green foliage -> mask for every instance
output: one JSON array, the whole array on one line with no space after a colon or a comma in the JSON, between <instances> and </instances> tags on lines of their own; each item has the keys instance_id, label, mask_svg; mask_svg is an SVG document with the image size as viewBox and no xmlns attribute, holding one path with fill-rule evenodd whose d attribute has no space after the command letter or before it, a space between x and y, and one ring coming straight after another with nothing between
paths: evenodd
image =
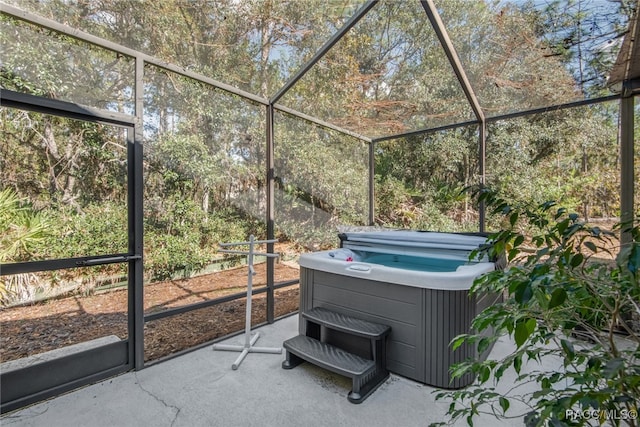
<instances>
[{"instance_id":1,"label":"green foliage","mask_svg":"<svg viewBox=\"0 0 640 427\"><path fill-rule=\"evenodd\" d=\"M210 257L217 241L244 240L249 230L263 229L266 200L265 107L211 86L147 63L144 69L144 146L145 264L148 277L161 278L198 268ZM78 2L54 0L23 3L27 10L236 87L270 98L361 5L357 2L309 0L303 9L294 2L237 1L149 2L116 1ZM284 105L369 136L409 131L468 119L473 114L447 60L418 3L405 8L404 2L380 2L279 101ZM52 237L31 246L29 259L126 251L127 144L120 129L10 109L1 110L0 179L52 219ZM608 215L617 209L616 119L610 114L563 111L488 126L488 179L506 195L540 202L553 198L592 215ZM368 208L368 148L365 142L277 113L274 129L275 220L281 235L313 249L334 242L336 225L366 223ZM562 64L537 45L548 30L558 36L574 22L551 28L552 21L495 3L448 0L443 17L474 87L490 115L518 110L524 100L528 108L568 101L575 93L575 84ZM467 127L376 143L376 222L389 226L442 230L464 230L477 228L477 207L460 189L479 181L478 126ZM4 54L0 83L4 88L129 114L133 113L134 60L3 14L0 18L0 42Z\"/></svg>"},{"instance_id":2,"label":"green foliage","mask_svg":"<svg viewBox=\"0 0 640 427\"><path fill-rule=\"evenodd\" d=\"M368 187L366 177L368 173L368 152L366 144L353 138L281 115L277 115L275 156L274 160L276 179L275 185L276 225L279 231L288 238L308 248L316 248L335 245L337 241L336 234L336 227L343 224L354 225L365 225L368 207Z\"/></svg>"},{"instance_id":3,"label":"green foliage","mask_svg":"<svg viewBox=\"0 0 640 427\"><path fill-rule=\"evenodd\" d=\"M453 399L448 412L453 420L465 417L471 426L473 417L481 412L491 413L500 418L523 417L526 426L561 426L589 424L590 420L573 418L570 411L590 410L637 414L640 395L640 297L640 225L624 224L621 228L632 234L633 242L620 250L615 262L598 259L599 255L615 249L615 235L611 232L587 225L575 214L550 202L537 205L513 205L489 190L479 191L479 199L485 202L494 214L503 216L505 229L491 235L491 255L506 254L510 264L505 270L492 272L477 279L471 291L478 293L489 291L505 294L505 301L488 308L475 318L472 326L478 333L491 328L496 332L488 338L473 334L457 337L453 343L454 347L469 342L485 348L503 334L509 335L517 347L512 352L497 360L469 361L457 365L452 369L456 376L472 373L477 376L477 382L466 389L438 393L437 399ZM498 392L496 386L512 368L518 377L506 393ZM522 228L537 230L530 237L520 232ZM514 409L516 402L525 408L518 412ZM635 420L629 418L626 422L635 426ZM608 420L617 425L621 420ZM530 384L530 391L521 387Z\"/></svg>"},{"instance_id":4,"label":"green foliage","mask_svg":"<svg viewBox=\"0 0 640 427\"><path fill-rule=\"evenodd\" d=\"M0 262L17 262L27 259L31 254L34 246L44 239L47 235L50 224L48 219L40 213L35 211L11 189L5 189L0 192Z\"/></svg>"},{"instance_id":5,"label":"green foliage","mask_svg":"<svg viewBox=\"0 0 640 427\"><path fill-rule=\"evenodd\" d=\"M169 279L178 271L184 270L185 277L189 277L190 273L204 267L211 258L199 244L199 240L200 236L197 230L183 230L174 234L166 234L160 230L151 230L146 233L149 242L145 245L149 255L145 260L145 269L151 281Z\"/></svg>"},{"instance_id":6,"label":"green foliage","mask_svg":"<svg viewBox=\"0 0 640 427\"><path fill-rule=\"evenodd\" d=\"M45 255L49 258L63 258L89 255L123 253L128 252L127 237L127 210L125 204L108 201L106 202L94 202L84 207L80 212L69 207L61 207L57 209L51 209L49 215L56 226L56 232L40 245L38 252Z\"/></svg>"},{"instance_id":7,"label":"green foliage","mask_svg":"<svg viewBox=\"0 0 640 427\"><path fill-rule=\"evenodd\" d=\"M376 190L375 194L376 222L385 226L450 231L477 230L477 217L466 193L461 192L462 188L472 183L478 166L475 157L474 129L467 128L448 132L442 132L432 135L395 140L378 144L376 154Z\"/></svg>"},{"instance_id":8,"label":"green foliage","mask_svg":"<svg viewBox=\"0 0 640 427\"><path fill-rule=\"evenodd\" d=\"M132 59L61 34L54 31L50 31L5 15L0 15L0 45L3 51L3 65L0 71L0 83L3 87L36 95L68 100L82 104L107 109L118 108L118 111L131 111L133 104L131 87L134 83L133 75L135 67Z\"/></svg>"},{"instance_id":9,"label":"green foliage","mask_svg":"<svg viewBox=\"0 0 640 427\"><path fill-rule=\"evenodd\" d=\"M145 218L145 269L148 280L161 280L169 278L181 271L186 277L205 266L213 259L218 243L222 242L246 240L247 234L263 235L264 231L256 221L243 216L238 212L228 208L219 210L207 215L195 202L175 197L161 201L162 205L155 205L153 209Z\"/></svg>"},{"instance_id":10,"label":"green foliage","mask_svg":"<svg viewBox=\"0 0 640 427\"><path fill-rule=\"evenodd\" d=\"M49 220L41 213L35 211L11 189L3 189L0 193L0 263L11 262L17 262L30 258L36 246L48 236L50 229ZM24 275L9 276L2 276L0 283L0 305L4 305L21 298L26 294L30 293L30 289Z\"/></svg>"},{"instance_id":11,"label":"green foliage","mask_svg":"<svg viewBox=\"0 0 640 427\"><path fill-rule=\"evenodd\" d=\"M569 209L580 213L585 218L613 215L619 205L619 178L616 165L618 157L616 134L617 118L611 110L613 105L604 104L597 107L588 106L560 112L553 112L491 124L488 128L487 157L488 184L504 198L519 203L527 201L540 204L548 200L556 200Z\"/></svg>"},{"instance_id":12,"label":"green foliage","mask_svg":"<svg viewBox=\"0 0 640 427\"><path fill-rule=\"evenodd\" d=\"M207 215L194 202L173 197L159 205L149 204L145 218L145 273L148 280L159 280L171 277L178 272L188 275L206 265L213 259L218 242L244 240L248 234L263 235L264 231L260 224L244 217L232 209L224 208ZM111 202L88 204L81 213L69 208L48 211L48 219L57 226L49 230L48 234L32 244L32 254L46 254L47 258L64 258L89 255L121 253L127 253L127 211L125 206ZM100 275L126 273L126 264L114 264L93 268L89 274L93 277Z\"/></svg>"},{"instance_id":13,"label":"green foliage","mask_svg":"<svg viewBox=\"0 0 640 427\"><path fill-rule=\"evenodd\" d=\"M377 210L376 223L389 227L447 231L469 231L477 229L475 224L457 222L447 214L455 204L460 202L460 192L441 186L438 195L432 197L416 195L410 196L411 190L406 188L404 184L397 179L391 176L384 179L377 174L376 179L376 206Z\"/></svg>"}]
</instances>

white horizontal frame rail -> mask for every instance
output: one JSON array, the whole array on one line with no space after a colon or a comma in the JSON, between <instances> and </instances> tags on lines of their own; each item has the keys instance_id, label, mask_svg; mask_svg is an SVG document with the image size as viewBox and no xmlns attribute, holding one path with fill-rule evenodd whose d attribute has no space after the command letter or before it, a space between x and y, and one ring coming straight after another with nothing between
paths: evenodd
<instances>
[{"instance_id":1,"label":"white horizontal frame rail","mask_svg":"<svg viewBox=\"0 0 640 427\"><path fill-rule=\"evenodd\" d=\"M254 346L260 336L258 331L251 337L252 296L252 279L255 272L253 265L253 260L255 255L273 258L277 258L280 254L272 253L253 252L255 245L274 243L278 241L277 239L267 240L254 240L254 236L250 235L249 241L245 242L221 243L219 247L249 246L249 251L225 249L220 249L218 252L236 254L247 254L248 271L247 288L244 345L213 344L213 350L232 351L237 351L241 353L232 365L232 370L237 370L242 362L249 353L261 353L282 354L282 348L258 347Z\"/></svg>"}]
</instances>

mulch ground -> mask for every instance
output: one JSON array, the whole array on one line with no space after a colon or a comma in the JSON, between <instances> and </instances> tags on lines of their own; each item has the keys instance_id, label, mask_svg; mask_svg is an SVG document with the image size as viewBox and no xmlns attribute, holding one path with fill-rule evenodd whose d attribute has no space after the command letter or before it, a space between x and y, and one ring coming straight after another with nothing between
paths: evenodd
<instances>
[{"instance_id":1,"label":"mulch ground","mask_svg":"<svg viewBox=\"0 0 640 427\"><path fill-rule=\"evenodd\" d=\"M0 361L5 362L105 336L114 335L122 339L127 339L127 290L118 290L87 296L76 295L26 306L8 308L0 310ZM145 361L151 361L244 329L245 323L245 298L145 323L144 339ZM144 305L146 314L203 301L230 294L246 292L247 274L246 266L187 279L167 281L144 285ZM275 290L275 317L296 311L299 303L298 285ZM258 324L266 321L266 297L263 293L254 296L252 300L252 324ZM275 283L299 278L299 269L280 263L275 266ZM266 286L266 264L255 265L256 273L253 279L254 288Z\"/></svg>"},{"instance_id":2,"label":"mulch ground","mask_svg":"<svg viewBox=\"0 0 640 427\"><path fill-rule=\"evenodd\" d=\"M0 362L9 361L105 336L114 335L122 339L127 339L127 290L119 290L88 296L77 295L26 306L0 309ZM145 361L151 361L244 329L245 315L245 299L241 299L145 323L144 338ZM144 305L146 314L191 304L230 294L246 292L247 274L246 266L187 279L146 284L144 290ZM275 317L297 311L299 306L299 289L297 285L275 291ZM252 316L253 324L266 322L266 299L263 293L254 296L252 300ZM299 269L283 262L275 265L275 283L299 278ZM266 285L266 264L257 264L253 282L255 289ZM617 248L612 247L612 254L617 253ZM608 224L600 224L609 230ZM598 257L607 256L604 252Z\"/></svg>"}]
</instances>

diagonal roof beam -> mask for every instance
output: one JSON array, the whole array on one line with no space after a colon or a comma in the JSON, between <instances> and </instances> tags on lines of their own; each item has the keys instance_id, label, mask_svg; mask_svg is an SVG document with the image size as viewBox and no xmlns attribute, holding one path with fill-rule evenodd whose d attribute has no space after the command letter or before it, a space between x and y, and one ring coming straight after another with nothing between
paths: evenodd
<instances>
[{"instance_id":1,"label":"diagonal roof beam","mask_svg":"<svg viewBox=\"0 0 640 427\"><path fill-rule=\"evenodd\" d=\"M443 48L468 100L477 118L481 122L485 122L485 117L478 100L468 79L443 23L437 10L432 0L420 0L421 3Z\"/></svg>"},{"instance_id":2,"label":"diagonal roof beam","mask_svg":"<svg viewBox=\"0 0 640 427\"><path fill-rule=\"evenodd\" d=\"M622 92L625 97L638 90L637 83L640 79L640 10L636 10L629 23L628 31L624 38L614 66L612 68L607 83L611 90L615 92ZM636 85L632 84L635 80Z\"/></svg>"},{"instance_id":3,"label":"diagonal roof beam","mask_svg":"<svg viewBox=\"0 0 640 427\"><path fill-rule=\"evenodd\" d=\"M378 0L368 0L343 26L340 30L331 37L314 55L297 73L286 82L283 86L271 99L271 103L274 104L294 85L338 42L349 30L377 4Z\"/></svg>"}]
</instances>

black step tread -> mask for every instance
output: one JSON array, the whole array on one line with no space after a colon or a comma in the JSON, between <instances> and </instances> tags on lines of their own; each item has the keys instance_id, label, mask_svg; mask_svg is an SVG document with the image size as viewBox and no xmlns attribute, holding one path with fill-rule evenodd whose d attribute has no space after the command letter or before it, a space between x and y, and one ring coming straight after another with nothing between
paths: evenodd
<instances>
[{"instance_id":1,"label":"black step tread","mask_svg":"<svg viewBox=\"0 0 640 427\"><path fill-rule=\"evenodd\" d=\"M283 347L288 351L309 362L326 369L345 376L352 377L365 375L376 367L375 362L345 351L336 347L303 335L299 335L284 342Z\"/></svg>"},{"instance_id":2,"label":"black step tread","mask_svg":"<svg viewBox=\"0 0 640 427\"><path fill-rule=\"evenodd\" d=\"M389 326L367 321L339 313L321 307L317 307L308 311L302 312L302 316L308 320L328 327L333 329L342 331L354 335L361 336L367 338L381 338L391 330Z\"/></svg>"}]
</instances>

